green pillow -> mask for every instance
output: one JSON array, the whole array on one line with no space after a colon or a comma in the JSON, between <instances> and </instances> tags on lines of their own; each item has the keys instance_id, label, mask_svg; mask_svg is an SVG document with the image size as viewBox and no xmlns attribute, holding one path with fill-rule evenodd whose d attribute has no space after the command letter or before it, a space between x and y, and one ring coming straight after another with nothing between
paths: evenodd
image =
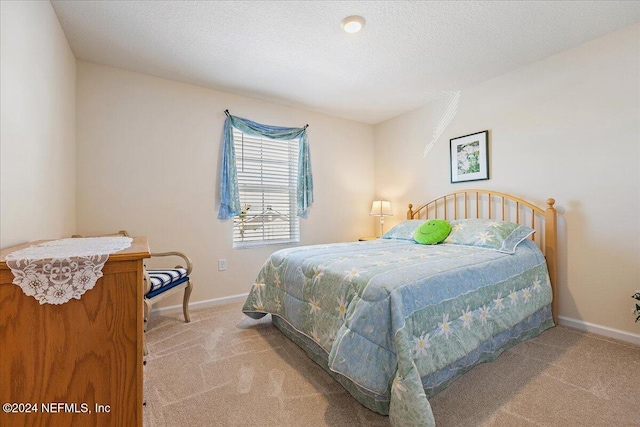
<instances>
[{"instance_id":1,"label":"green pillow","mask_svg":"<svg viewBox=\"0 0 640 427\"><path fill-rule=\"evenodd\" d=\"M415 241L421 244L436 244L443 241L449 234L451 230L451 227L448 221L439 219L434 219L426 222L415 231L414 236Z\"/></svg>"}]
</instances>

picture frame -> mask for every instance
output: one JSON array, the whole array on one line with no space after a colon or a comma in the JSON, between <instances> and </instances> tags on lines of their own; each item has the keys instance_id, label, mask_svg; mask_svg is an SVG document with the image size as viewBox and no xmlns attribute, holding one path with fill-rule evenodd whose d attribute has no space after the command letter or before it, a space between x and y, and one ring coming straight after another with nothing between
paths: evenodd
<instances>
[{"instance_id":1,"label":"picture frame","mask_svg":"<svg viewBox=\"0 0 640 427\"><path fill-rule=\"evenodd\" d=\"M451 183L485 180L489 179L488 133L487 130L467 135L450 139L450 161Z\"/></svg>"}]
</instances>

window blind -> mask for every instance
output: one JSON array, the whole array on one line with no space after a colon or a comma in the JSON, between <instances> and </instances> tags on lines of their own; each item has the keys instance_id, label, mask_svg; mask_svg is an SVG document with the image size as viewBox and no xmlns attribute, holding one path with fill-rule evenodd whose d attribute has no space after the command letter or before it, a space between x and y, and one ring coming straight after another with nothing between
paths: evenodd
<instances>
[{"instance_id":1,"label":"window blind","mask_svg":"<svg viewBox=\"0 0 640 427\"><path fill-rule=\"evenodd\" d=\"M296 215L296 203L299 139L289 140L274 140L265 137L248 135L234 128L233 133L239 194L242 211L241 215L235 218L233 236L234 248L238 248L271 244L300 243L299 225L299 219Z\"/></svg>"}]
</instances>

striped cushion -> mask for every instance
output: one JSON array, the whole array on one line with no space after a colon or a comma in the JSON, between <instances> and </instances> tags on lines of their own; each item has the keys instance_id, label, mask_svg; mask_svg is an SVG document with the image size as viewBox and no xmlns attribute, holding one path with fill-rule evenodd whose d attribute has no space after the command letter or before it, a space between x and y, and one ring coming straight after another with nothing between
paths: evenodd
<instances>
[{"instance_id":1,"label":"striped cushion","mask_svg":"<svg viewBox=\"0 0 640 427\"><path fill-rule=\"evenodd\" d=\"M174 269L151 270L147 269L151 282L151 288L150 293L158 290L161 288L167 287L175 282L180 281L187 276L187 268L176 268Z\"/></svg>"}]
</instances>

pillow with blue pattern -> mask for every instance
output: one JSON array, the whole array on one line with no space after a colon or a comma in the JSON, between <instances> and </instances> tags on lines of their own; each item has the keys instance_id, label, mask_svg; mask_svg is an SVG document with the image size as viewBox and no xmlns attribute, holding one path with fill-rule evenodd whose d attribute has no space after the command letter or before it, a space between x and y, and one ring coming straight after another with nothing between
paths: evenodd
<instances>
[{"instance_id":1,"label":"pillow with blue pattern","mask_svg":"<svg viewBox=\"0 0 640 427\"><path fill-rule=\"evenodd\" d=\"M407 240L414 241L414 234L417 228L418 228L427 221L424 220L407 220L398 224L382 236L383 239L390 239Z\"/></svg>"},{"instance_id":2,"label":"pillow with blue pattern","mask_svg":"<svg viewBox=\"0 0 640 427\"><path fill-rule=\"evenodd\" d=\"M504 221L477 219L462 219L450 221L451 227L451 232L444 241L444 243L480 247L510 254L514 254L518 244L535 232L535 230L520 224Z\"/></svg>"}]
</instances>

